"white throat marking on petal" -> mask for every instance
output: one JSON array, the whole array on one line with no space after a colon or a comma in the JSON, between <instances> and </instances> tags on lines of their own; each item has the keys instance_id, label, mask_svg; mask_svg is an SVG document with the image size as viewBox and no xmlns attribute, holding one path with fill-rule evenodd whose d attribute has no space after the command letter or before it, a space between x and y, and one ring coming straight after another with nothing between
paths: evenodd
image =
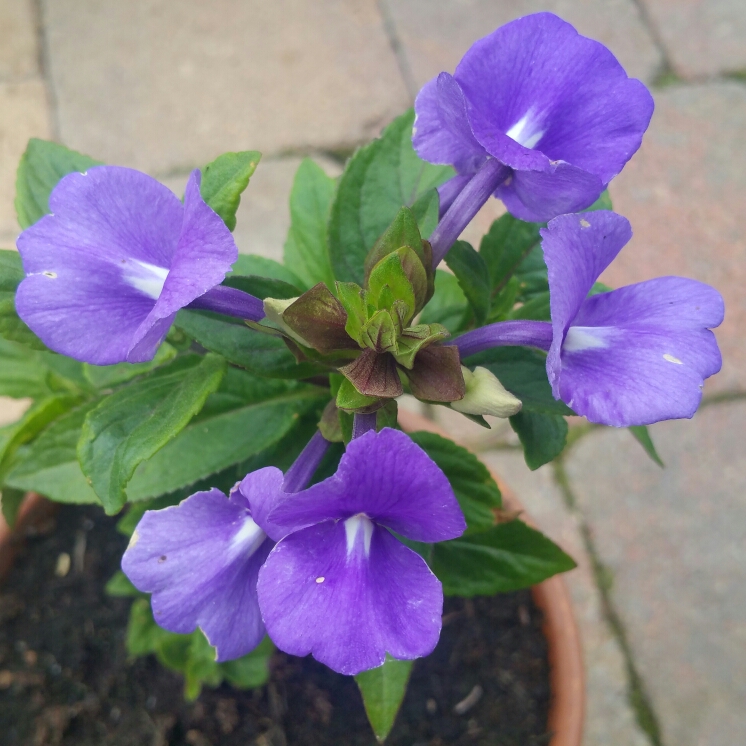
<instances>
[{"instance_id":1,"label":"white throat marking on petal","mask_svg":"<svg viewBox=\"0 0 746 746\"><path fill-rule=\"evenodd\" d=\"M666 361L676 364L681 365L683 364L682 361L675 357L669 354L664 354L663 357Z\"/></svg>"},{"instance_id":2,"label":"white throat marking on petal","mask_svg":"<svg viewBox=\"0 0 746 746\"><path fill-rule=\"evenodd\" d=\"M507 136L526 148L533 149L545 134L545 130L537 129L533 108L529 111L511 127L506 133Z\"/></svg>"},{"instance_id":3,"label":"white throat marking on petal","mask_svg":"<svg viewBox=\"0 0 746 746\"><path fill-rule=\"evenodd\" d=\"M259 526L255 523L251 517L247 515L244 519L240 529L234 534L229 543L228 552L231 555L245 554L247 556L251 556L259 547L263 542L266 537L266 535Z\"/></svg>"},{"instance_id":4,"label":"white throat marking on petal","mask_svg":"<svg viewBox=\"0 0 746 746\"><path fill-rule=\"evenodd\" d=\"M369 557L372 536L374 527L372 522L366 515L361 513L345 520L344 523L346 536L347 556L351 555L357 542L358 535L362 530L363 536L363 545L365 557Z\"/></svg>"},{"instance_id":5,"label":"white throat marking on petal","mask_svg":"<svg viewBox=\"0 0 746 746\"><path fill-rule=\"evenodd\" d=\"M124 269L123 278L128 284L147 296L155 300L159 298L169 271L168 269L159 266L133 259L127 265Z\"/></svg>"},{"instance_id":6,"label":"white throat marking on petal","mask_svg":"<svg viewBox=\"0 0 746 746\"><path fill-rule=\"evenodd\" d=\"M607 348L607 342L602 336L597 333L595 328L591 327L570 327L567 332L562 348L563 352L579 352L591 349Z\"/></svg>"}]
</instances>

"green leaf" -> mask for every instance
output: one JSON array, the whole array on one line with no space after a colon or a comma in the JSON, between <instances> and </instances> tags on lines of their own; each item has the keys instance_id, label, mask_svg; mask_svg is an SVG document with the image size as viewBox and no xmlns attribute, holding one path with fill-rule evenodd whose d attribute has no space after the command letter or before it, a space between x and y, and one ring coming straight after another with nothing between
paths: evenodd
<instances>
[{"instance_id":1,"label":"green leaf","mask_svg":"<svg viewBox=\"0 0 746 746\"><path fill-rule=\"evenodd\" d=\"M48 427L28 446L14 463L6 478L6 483L20 490L35 491L57 502L70 503L98 503L99 500L82 471L77 458L77 445L86 416L99 402L92 401L62 415Z\"/></svg>"},{"instance_id":2,"label":"green leaf","mask_svg":"<svg viewBox=\"0 0 746 746\"><path fill-rule=\"evenodd\" d=\"M207 349L223 356L230 362L240 366L256 375L283 378L303 378L312 376L321 370L317 365L308 362L298 363L283 341L279 338L253 330L241 323L236 323L218 315L200 311L191 311L183 309L178 313L175 323L177 327Z\"/></svg>"},{"instance_id":3,"label":"green leaf","mask_svg":"<svg viewBox=\"0 0 746 746\"><path fill-rule=\"evenodd\" d=\"M512 319L524 319L546 321L551 321L550 296L549 290L533 295L529 300L513 310L508 314L508 318Z\"/></svg>"},{"instance_id":4,"label":"green leaf","mask_svg":"<svg viewBox=\"0 0 746 746\"><path fill-rule=\"evenodd\" d=\"M467 533L486 529L494 525L496 520L494 511L502 506L501 494L489 471L473 454L449 440L433 433L423 432L409 434L413 441L423 449L443 471L450 482L467 522Z\"/></svg>"},{"instance_id":5,"label":"green leaf","mask_svg":"<svg viewBox=\"0 0 746 746\"><path fill-rule=\"evenodd\" d=\"M630 426L628 429L634 437L642 446L648 456L657 464L661 467L665 466L657 451L648 429L647 426Z\"/></svg>"},{"instance_id":6,"label":"green leaf","mask_svg":"<svg viewBox=\"0 0 746 746\"><path fill-rule=\"evenodd\" d=\"M362 410L375 404L379 401L378 397L368 396L360 393L348 379L344 379L341 384L338 391L336 401L336 405L339 409L347 411Z\"/></svg>"},{"instance_id":7,"label":"green leaf","mask_svg":"<svg viewBox=\"0 0 746 746\"><path fill-rule=\"evenodd\" d=\"M269 637L265 636L261 643L251 652L240 658L218 664L223 677L236 687L244 689L260 687L266 683L269 678L269 662L276 648Z\"/></svg>"},{"instance_id":8,"label":"green leaf","mask_svg":"<svg viewBox=\"0 0 746 746\"><path fill-rule=\"evenodd\" d=\"M48 200L51 192L63 176L72 172L85 172L89 167L100 165L98 161L56 143L33 138L29 142L18 167L16 182L15 208L20 226L25 229L49 212Z\"/></svg>"},{"instance_id":9,"label":"green leaf","mask_svg":"<svg viewBox=\"0 0 746 746\"><path fill-rule=\"evenodd\" d=\"M520 520L495 525L488 530L434 545L432 565L433 571L443 584L444 594L461 596L490 595L517 590L534 585L558 573L573 569L576 565L574 561L549 539Z\"/></svg>"},{"instance_id":10,"label":"green leaf","mask_svg":"<svg viewBox=\"0 0 746 746\"><path fill-rule=\"evenodd\" d=\"M491 291L488 268L482 257L467 243L463 241L456 241L446 256L446 263L456 277L469 303L474 314L477 325L483 325L490 311Z\"/></svg>"},{"instance_id":11,"label":"green leaf","mask_svg":"<svg viewBox=\"0 0 746 746\"><path fill-rule=\"evenodd\" d=\"M381 743L385 740L392 728L405 694L413 663L411 660L397 660L387 654L383 665L356 675L355 678L361 693L367 715L377 740Z\"/></svg>"},{"instance_id":12,"label":"green leaf","mask_svg":"<svg viewBox=\"0 0 746 746\"><path fill-rule=\"evenodd\" d=\"M522 303L526 303L538 295L548 292L549 288L547 274L547 268L543 256L542 246L538 243L525 257L516 270L514 276L519 280L519 291L516 299Z\"/></svg>"},{"instance_id":13,"label":"green leaf","mask_svg":"<svg viewBox=\"0 0 746 746\"><path fill-rule=\"evenodd\" d=\"M176 349L167 343L162 343L157 351L152 361L141 363L131 363L125 362L117 364L101 366L83 363L83 372L87 380L98 389L111 387L119 385L169 362L175 358L177 353Z\"/></svg>"},{"instance_id":14,"label":"green leaf","mask_svg":"<svg viewBox=\"0 0 746 746\"><path fill-rule=\"evenodd\" d=\"M140 598L135 600L130 608L130 614L127 628L126 645L129 656L141 656L156 652L161 642L166 639L172 634L158 626L153 619L149 600L145 598Z\"/></svg>"},{"instance_id":15,"label":"green leaf","mask_svg":"<svg viewBox=\"0 0 746 746\"><path fill-rule=\"evenodd\" d=\"M226 379L231 384L230 392L223 387L208 400L202 412L173 440L146 462L140 465L127 489L128 498L132 501L144 500L185 487L255 456L275 444L295 427L303 416L311 411L320 413L329 396L328 389L286 381L257 378L241 370L230 369Z\"/></svg>"},{"instance_id":16,"label":"green leaf","mask_svg":"<svg viewBox=\"0 0 746 746\"><path fill-rule=\"evenodd\" d=\"M124 573L120 570L115 573L107 582L105 586L105 591L108 595L116 597L138 597L142 595L140 591L135 587Z\"/></svg>"},{"instance_id":17,"label":"green leaf","mask_svg":"<svg viewBox=\"0 0 746 746\"><path fill-rule=\"evenodd\" d=\"M18 286L25 276L23 269L21 258L17 251L9 250L0 250L0 335L8 340L20 343L37 350L46 350L47 348L18 316L15 309L15 294Z\"/></svg>"},{"instance_id":18,"label":"green leaf","mask_svg":"<svg viewBox=\"0 0 746 746\"><path fill-rule=\"evenodd\" d=\"M463 327L467 312L467 299L456 277L451 273L438 269L435 273L435 293L423 310L420 319L422 323L428 324L439 323L448 329L452 334L460 331Z\"/></svg>"},{"instance_id":19,"label":"green leaf","mask_svg":"<svg viewBox=\"0 0 746 746\"><path fill-rule=\"evenodd\" d=\"M306 157L301 163L296 173L290 197L290 213L291 223L284 248L284 264L293 267L303 284L303 289L309 289L320 282L324 282L330 290L334 290L334 280L327 242L327 221L337 182L312 160Z\"/></svg>"},{"instance_id":20,"label":"green leaf","mask_svg":"<svg viewBox=\"0 0 746 746\"><path fill-rule=\"evenodd\" d=\"M596 201L589 207L583 212L601 210L613 210L612 202L608 190L605 190Z\"/></svg>"},{"instance_id":21,"label":"green leaf","mask_svg":"<svg viewBox=\"0 0 746 746\"><path fill-rule=\"evenodd\" d=\"M392 122L383 132L381 138L359 149L349 161L341 177L331 209L328 232L328 244L332 267L338 280L363 284L365 258L369 251L394 219L402 206L411 207L418 221L421 234L428 237L437 223L438 211L437 195L434 188L448 179L454 172L450 167L434 166L421 160L414 151L410 140L415 113L411 110Z\"/></svg>"},{"instance_id":22,"label":"green leaf","mask_svg":"<svg viewBox=\"0 0 746 746\"><path fill-rule=\"evenodd\" d=\"M31 441L52 422L76 405L80 401L76 396L62 394L51 396L33 403L19 420L5 429L4 436L0 445L0 483L4 482L13 464L16 453L23 445Z\"/></svg>"},{"instance_id":23,"label":"green leaf","mask_svg":"<svg viewBox=\"0 0 746 746\"><path fill-rule=\"evenodd\" d=\"M518 436L523 446L525 460L530 469L534 470L551 461L562 452L567 440L568 426L563 416L554 414L546 414L538 412L522 411L509 418L511 426Z\"/></svg>"},{"instance_id":24,"label":"green leaf","mask_svg":"<svg viewBox=\"0 0 746 746\"><path fill-rule=\"evenodd\" d=\"M236 212L239 206L241 193L245 190L261 158L261 153L255 151L228 152L220 156L209 164L203 169L200 190L202 198L223 220L229 229L233 231L236 224Z\"/></svg>"},{"instance_id":25,"label":"green leaf","mask_svg":"<svg viewBox=\"0 0 746 746\"><path fill-rule=\"evenodd\" d=\"M546 371L546 355L536 350L518 347L499 347L468 357L464 364L473 367L479 365L487 368L496 375L505 388L521 400L523 405L522 411L529 411L550 414L570 415L575 414L562 401L554 399Z\"/></svg>"},{"instance_id":26,"label":"green leaf","mask_svg":"<svg viewBox=\"0 0 746 746\"><path fill-rule=\"evenodd\" d=\"M509 214L505 214L495 221L480 243L479 253L488 268L492 292L496 294L504 287L516 271L523 260L538 243L540 239L539 232L540 225L521 221Z\"/></svg>"},{"instance_id":27,"label":"green leaf","mask_svg":"<svg viewBox=\"0 0 746 746\"><path fill-rule=\"evenodd\" d=\"M18 490L11 487L6 484L2 488L0 496L0 507L3 517L10 528L14 527L17 516L26 493L22 490Z\"/></svg>"},{"instance_id":28,"label":"green leaf","mask_svg":"<svg viewBox=\"0 0 746 746\"><path fill-rule=\"evenodd\" d=\"M176 436L202 407L208 395L217 389L225 371L226 361L217 355L208 354L195 365L190 358L180 359L148 376L121 389L105 399L86 416L78 448L78 455L81 466L108 513L116 513L127 501L126 488L138 465L151 457Z\"/></svg>"},{"instance_id":29,"label":"green leaf","mask_svg":"<svg viewBox=\"0 0 746 746\"><path fill-rule=\"evenodd\" d=\"M229 277L234 274L246 276L251 275L280 280L296 287L302 287L302 282L293 272L282 264L274 260L262 256L250 254L239 254L237 261L233 264Z\"/></svg>"},{"instance_id":30,"label":"green leaf","mask_svg":"<svg viewBox=\"0 0 746 746\"><path fill-rule=\"evenodd\" d=\"M301 289L284 281L273 278L260 277L255 275L244 276L244 275L233 274L227 277L223 284L229 287L232 287L255 296L263 300L266 298L285 299L295 298L301 295Z\"/></svg>"}]
</instances>

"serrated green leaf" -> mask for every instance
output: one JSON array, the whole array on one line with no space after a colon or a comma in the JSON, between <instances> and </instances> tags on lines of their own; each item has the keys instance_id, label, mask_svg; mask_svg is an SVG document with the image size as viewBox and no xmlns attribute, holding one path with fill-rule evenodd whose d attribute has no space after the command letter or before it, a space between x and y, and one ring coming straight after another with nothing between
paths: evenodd
<instances>
[{"instance_id":1,"label":"serrated green leaf","mask_svg":"<svg viewBox=\"0 0 746 746\"><path fill-rule=\"evenodd\" d=\"M16 183L15 209L21 229L27 228L49 212L49 195L62 177L71 172L85 172L89 167L100 165L98 161L56 143L33 138L29 142L18 167Z\"/></svg>"},{"instance_id":2,"label":"serrated green leaf","mask_svg":"<svg viewBox=\"0 0 746 746\"><path fill-rule=\"evenodd\" d=\"M604 190L600 196L590 207L586 208L585 212L600 210L606 210L610 211L613 210L612 202L608 190Z\"/></svg>"},{"instance_id":3,"label":"serrated green leaf","mask_svg":"<svg viewBox=\"0 0 746 746\"><path fill-rule=\"evenodd\" d=\"M522 303L527 303L538 295L548 292L549 288L546 266L541 245L537 244L526 256L517 268L514 275L519 280L519 288L517 300Z\"/></svg>"},{"instance_id":4,"label":"serrated green leaf","mask_svg":"<svg viewBox=\"0 0 746 746\"><path fill-rule=\"evenodd\" d=\"M306 158L301 163L296 173L290 197L290 214L291 222L284 248L284 261L286 265L292 266L303 283L303 289L306 290L323 281L330 290L334 290L334 280L327 242L327 224L330 207L336 187L336 181L327 175L313 160Z\"/></svg>"},{"instance_id":5,"label":"serrated green leaf","mask_svg":"<svg viewBox=\"0 0 746 746\"><path fill-rule=\"evenodd\" d=\"M438 203L434 188L448 179L454 173L450 167L434 166L419 159L410 141L415 112L411 110L395 120L385 129L380 138L358 150L349 161L342 176L331 208L328 232L328 244L332 267L337 280L363 285L365 257L395 217L403 205L411 207L418 221L421 234L428 237L437 223Z\"/></svg>"},{"instance_id":6,"label":"serrated green leaf","mask_svg":"<svg viewBox=\"0 0 746 746\"><path fill-rule=\"evenodd\" d=\"M550 292L546 291L535 294L529 300L513 310L508 314L508 318L512 320L523 319L545 321L551 321Z\"/></svg>"},{"instance_id":7,"label":"serrated green leaf","mask_svg":"<svg viewBox=\"0 0 746 746\"><path fill-rule=\"evenodd\" d=\"M37 492L57 502L81 504L82 503L98 503L99 499L91 487L82 471L77 458L77 445L85 418L98 402L92 401L63 414L44 430L23 452L13 464L6 478L6 483L18 489Z\"/></svg>"},{"instance_id":8,"label":"serrated green leaf","mask_svg":"<svg viewBox=\"0 0 746 746\"><path fill-rule=\"evenodd\" d=\"M508 592L532 586L558 573L570 570L576 566L575 562L547 537L517 519L506 523L495 525L488 530L434 545L432 570L441 581L446 595L473 596Z\"/></svg>"},{"instance_id":9,"label":"serrated green leaf","mask_svg":"<svg viewBox=\"0 0 746 746\"><path fill-rule=\"evenodd\" d=\"M324 370L315 364L309 362L297 363L293 356L282 339L255 331L241 323L236 323L205 311L190 311L183 309L177 315L175 325L185 333L207 349L223 356L230 362L240 366L256 375L281 378L304 378L312 376Z\"/></svg>"},{"instance_id":10,"label":"serrated green leaf","mask_svg":"<svg viewBox=\"0 0 746 746\"><path fill-rule=\"evenodd\" d=\"M486 529L494 525L496 520L494 511L502 506L501 494L488 469L470 452L447 439L432 433L424 432L416 432L409 435L413 441L418 444L443 471L451 485L467 522L467 533Z\"/></svg>"},{"instance_id":11,"label":"serrated green leaf","mask_svg":"<svg viewBox=\"0 0 746 746\"><path fill-rule=\"evenodd\" d=\"M449 330L453 334L462 329L467 315L468 303L465 295L456 277L451 273L438 269L435 273L435 293L423 310L420 319L422 323L428 324L439 323Z\"/></svg>"},{"instance_id":12,"label":"serrated green leaf","mask_svg":"<svg viewBox=\"0 0 746 746\"><path fill-rule=\"evenodd\" d=\"M232 266L231 272L228 273L228 277L233 275L254 276L276 279L297 287L302 287L303 283L290 269L276 261L262 256L250 254L239 254L237 260Z\"/></svg>"},{"instance_id":13,"label":"serrated green leaf","mask_svg":"<svg viewBox=\"0 0 746 746\"><path fill-rule=\"evenodd\" d=\"M657 452L655 445L650 435L649 430L646 426L630 426L628 429L636 440L638 441L645 451L648 456L657 464L663 468L665 467L664 463Z\"/></svg>"},{"instance_id":14,"label":"serrated green leaf","mask_svg":"<svg viewBox=\"0 0 746 746\"><path fill-rule=\"evenodd\" d=\"M518 436L524 449L524 458L530 469L534 470L551 461L560 454L566 445L568 429L567 421L560 415L528 411L522 411L509 418L511 426Z\"/></svg>"},{"instance_id":15,"label":"serrated green leaf","mask_svg":"<svg viewBox=\"0 0 746 746\"><path fill-rule=\"evenodd\" d=\"M487 368L496 375L505 388L522 401L522 410L549 414L570 415L575 413L562 402L554 399L546 371L546 355L538 351L520 347L499 347L468 357L464 364L473 367L479 365Z\"/></svg>"},{"instance_id":16,"label":"serrated green leaf","mask_svg":"<svg viewBox=\"0 0 746 746\"><path fill-rule=\"evenodd\" d=\"M83 471L90 480L106 511L111 514L120 510L127 500L126 488L138 465L153 456L178 434L201 408L209 394L216 390L225 372L226 364L222 357L210 353L195 364L188 358L180 359L119 390L105 399L86 416L78 447L78 457Z\"/></svg>"},{"instance_id":17,"label":"serrated green leaf","mask_svg":"<svg viewBox=\"0 0 746 746\"><path fill-rule=\"evenodd\" d=\"M489 313L491 301L491 288L488 268L483 259L466 241L456 241L446 256L445 261L456 277L471 307L477 325L483 325Z\"/></svg>"},{"instance_id":18,"label":"serrated green leaf","mask_svg":"<svg viewBox=\"0 0 746 746\"><path fill-rule=\"evenodd\" d=\"M17 342L36 350L46 350L47 348L18 316L15 307L15 294L18 286L25 276L23 269L21 258L17 251L9 250L0 250L0 336L10 341Z\"/></svg>"},{"instance_id":19,"label":"serrated green leaf","mask_svg":"<svg viewBox=\"0 0 746 746\"><path fill-rule=\"evenodd\" d=\"M218 664L220 670L224 678L236 687L244 689L260 687L266 683L269 677L269 663L275 649L274 645L267 635L253 651L243 657Z\"/></svg>"},{"instance_id":20,"label":"serrated green leaf","mask_svg":"<svg viewBox=\"0 0 746 746\"><path fill-rule=\"evenodd\" d=\"M126 643L128 654L132 656L141 656L156 652L161 642L171 634L157 625L153 618L149 600L145 598L140 598L135 600L130 608L130 614L127 628Z\"/></svg>"},{"instance_id":21,"label":"serrated green leaf","mask_svg":"<svg viewBox=\"0 0 746 746\"><path fill-rule=\"evenodd\" d=\"M93 386L99 389L112 387L126 382L138 376L149 372L162 365L166 364L175 358L177 353L176 349L168 343L161 344L152 360L144 363L131 363L125 362L117 364L101 366L83 363L83 371L86 378Z\"/></svg>"},{"instance_id":22,"label":"serrated green leaf","mask_svg":"<svg viewBox=\"0 0 746 746\"><path fill-rule=\"evenodd\" d=\"M405 695L413 663L411 660L397 660L387 654L383 665L356 675L355 679L361 693L368 718L377 739L382 744L392 729L397 714Z\"/></svg>"},{"instance_id":23,"label":"serrated green leaf","mask_svg":"<svg viewBox=\"0 0 746 746\"><path fill-rule=\"evenodd\" d=\"M220 216L231 231L236 227L236 214L240 201L240 196L247 186L261 158L261 153L254 151L244 151L242 152L231 152L223 154L209 164L203 169L200 189L201 195L205 202Z\"/></svg>"},{"instance_id":24,"label":"serrated green leaf","mask_svg":"<svg viewBox=\"0 0 746 746\"><path fill-rule=\"evenodd\" d=\"M295 298L301 295L302 291L299 287L275 278L260 277L255 275L243 275L233 274L227 277L223 284L229 287L235 288L252 295L263 300L266 298L285 299Z\"/></svg>"},{"instance_id":25,"label":"serrated green leaf","mask_svg":"<svg viewBox=\"0 0 746 746\"><path fill-rule=\"evenodd\" d=\"M317 417L328 399L328 391L322 388L286 381L257 378L243 371L231 370L231 377L238 373L245 385L241 394L236 387L231 394L223 390L210 397L201 413L181 433L154 456L139 466L127 489L128 498L132 501L144 500L180 489L249 459L274 445L290 431L307 414L314 412Z\"/></svg>"},{"instance_id":26,"label":"serrated green leaf","mask_svg":"<svg viewBox=\"0 0 746 746\"><path fill-rule=\"evenodd\" d=\"M480 244L479 253L488 268L490 281L493 294L498 293L507 283L514 274L524 259L538 244L540 239L539 232L540 225L521 221L509 214L505 214L495 221L482 239Z\"/></svg>"}]
</instances>

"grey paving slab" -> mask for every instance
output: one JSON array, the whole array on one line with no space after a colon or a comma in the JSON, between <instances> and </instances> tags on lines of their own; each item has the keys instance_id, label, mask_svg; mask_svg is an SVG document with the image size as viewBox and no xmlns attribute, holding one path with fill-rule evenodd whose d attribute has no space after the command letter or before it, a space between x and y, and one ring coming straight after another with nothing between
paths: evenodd
<instances>
[{"instance_id":1,"label":"grey paving slab","mask_svg":"<svg viewBox=\"0 0 746 746\"><path fill-rule=\"evenodd\" d=\"M610 190L615 210L630 219L635 235L602 278L614 287L658 276L683 275L706 282L721 290L726 302L726 319L717 334L724 357L723 371L708 382L706 392L738 387L746 390L746 345L742 344L746 321L746 197L746 86L734 82L703 85L672 87L655 92L656 110L640 150L611 184Z\"/></svg>"},{"instance_id":2,"label":"grey paving slab","mask_svg":"<svg viewBox=\"0 0 746 746\"><path fill-rule=\"evenodd\" d=\"M51 79L57 100L60 137L67 144L110 162L159 173L201 165L226 150L257 149L268 155L291 151L349 146L374 135L410 103L375 0L328 0L322 3L303 0L229 0L167 2L152 0L49 0L43 3Z\"/></svg>"},{"instance_id":3,"label":"grey paving slab","mask_svg":"<svg viewBox=\"0 0 746 746\"><path fill-rule=\"evenodd\" d=\"M552 11L571 23L583 34L599 40L612 50L630 75L647 81L653 78L661 66L662 58L645 24L634 0L385 0L399 36L415 83L419 87L441 71L453 71L460 58L473 42L489 33L499 26L521 16L540 11Z\"/></svg>"},{"instance_id":4,"label":"grey paving slab","mask_svg":"<svg viewBox=\"0 0 746 746\"><path fill-rule=\"evenodd\" d=\"M746 4L741 0L642 0L666 48L668 57L677 73L687 79L714 75L722 72L746 70Z\"/></svg>"},{"instance_id":5,"label":"grey paving slab","mask_svg":"<svg viewBox=\"0 0 746 746\"><path fill-rule=\"evenodd\" d=\"M36 11L32 0L0 0L0 80L5 81L28 77L39 73L39 54Z\"/></svg>"},{"instance_id":6,"label":"grey paving slab","mask_svg":"<svg viewBox=\"0 0 746 746\"><path fill-rule=\"evenodd\" d=\"M746 401L735 404L712 406L701 411L692 422L681 421L658 424L651 429L667 469L661 470L644 456L638 444L624 431L608 430L594 434L579 443L569 459L568 470L579 504L593 529L596 545L603 561L613 572L612 596L627 631L633 653L661 723L666 746L731 746L746 743L746 585L744 581L746 558Z\"/></svg>"},{"instance_id":7,"label":"grey paving slab","mask_svg":"<svg viewBox=\"0 0 746 746\"><path fill-rule=\"evenodd\" d=\"M478 455L519 498L541 529L576 559L579 567L564 576L571 593L574 611L581 631L587 679L586 689L588 700L583 745L591 746L650 746L647 737L638 726L628 700L628 685L624 660L618 643L604 619L600 594L594 581L590 560L585 550L579 529L578 517L569 511L553 478L551 467L546 466L532 473L526 466L521 451L485 450ZM489 438L515 443L516 439L506 422L491 419L495 430L486 431L453 412L438 406L435 410L437 421L454 437L473 446L486 446Z\"/></svg>"},{"instance_id":8,"label":"grey paving slab","mask_svg":"<svg viewBox=\"0 0 746 746\"><path fill-rule=\"evenodd\" d=\"M0 83L0 243L0 247L13 247L16 236L19 230L13 204L15 195L15 180L18 163L30 137L50 138L49 114L45 88L41 80L30 79L23 82L11 83Z\"/></svg>"}]
</instances>

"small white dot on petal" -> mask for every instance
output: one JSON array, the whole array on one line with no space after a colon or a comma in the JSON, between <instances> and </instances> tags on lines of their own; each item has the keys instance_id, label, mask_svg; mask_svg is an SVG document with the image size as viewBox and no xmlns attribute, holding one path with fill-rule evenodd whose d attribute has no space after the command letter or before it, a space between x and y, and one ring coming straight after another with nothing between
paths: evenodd
<instances>
[{"instance_id":1,"label":"small white dot on petal","mask_svg":"<svg viewBox=\"0 0 746 746\"><path fill-rule=\"evenodd\" d=\"M682 361L675 357L669 354L664 354L663 357L666 361L676 364L680 364L679 365L683 364Z\"/></svg>"},{"instance_id":2,"label":"small white dot on petal","mask_svg":"<svg viewBox=\"0 0 746 746\"><path fill-rule=\"evenodd\" d=\"M325 577L322 576L317 578L316 579L315 583L319 584L323 583L325 581Z\"/></svg>"},{"instance_id":3,"label":"small white dot on petal","mask_svg":"<svg viewBox=\"0 0 746 746\"><path fill-rule=\"evenodd\" d=\"M591 225L587 220L581 218L580 223L581 228L586 229L592 226Z\"/></svg>"}]
</instances>

